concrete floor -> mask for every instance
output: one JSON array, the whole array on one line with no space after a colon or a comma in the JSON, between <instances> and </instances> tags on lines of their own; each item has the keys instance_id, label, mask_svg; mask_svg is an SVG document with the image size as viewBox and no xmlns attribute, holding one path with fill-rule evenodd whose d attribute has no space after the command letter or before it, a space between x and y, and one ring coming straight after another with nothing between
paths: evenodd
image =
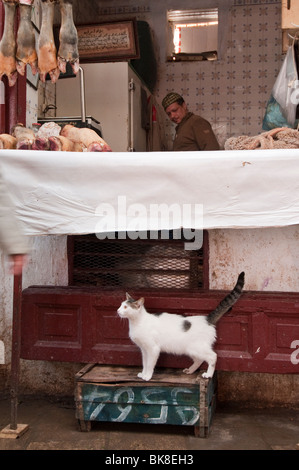
<instances>
[{"instance_id":1,"label":"concrete floor","mask_svg":"<svg viewBox=\"0 0 299 470\"><path fill-rule=\"evenodd\" d=\"M0 450L103 450L107 451L124 450L134 451L149 450L189 451L206 450L299 450L299 410L281 408L257 409L236 409L218 405L214 417L210 434L208 438L195 438L193 432L193 428L164 425L150 425L99 423L94 423L90 432L80 432L75 415L74 403L72 398L56 401L43 398L25 397L20 400L18 408L18 423L29 425L29 429L20 437L16 439L0 438ZM10 399L0 397L0 431L10 423Z\"/></svg>"}]
</instances>

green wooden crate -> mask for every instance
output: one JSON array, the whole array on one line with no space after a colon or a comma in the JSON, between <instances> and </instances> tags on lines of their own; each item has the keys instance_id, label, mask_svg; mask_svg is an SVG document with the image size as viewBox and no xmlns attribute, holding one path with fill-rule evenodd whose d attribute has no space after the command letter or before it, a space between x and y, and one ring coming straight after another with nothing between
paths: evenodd
<instances>
[{"instance_id":1,"label":"green wooden crate","mask_svg":"<svg viewBox=\"0 0 299 470\"><path fill-rule=\"evenodd\" d=\"M75 400L76 404L76 415L82 431L89 431L92 421L156 424L166 424L192 426L197 437L208 437L216 402L217 384L217 374L211 379L204 379L201 374L187 375L177 369L157 369L149 383L136 378L140 368L131 367L104 366L96 364L89 364L76 374Z\"/></svg>"}]
</instances>

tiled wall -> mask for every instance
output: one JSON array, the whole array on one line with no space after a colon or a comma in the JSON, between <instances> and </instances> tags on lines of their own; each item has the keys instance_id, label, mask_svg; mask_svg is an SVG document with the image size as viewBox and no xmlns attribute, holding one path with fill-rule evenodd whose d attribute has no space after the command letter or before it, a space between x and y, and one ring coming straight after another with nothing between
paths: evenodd
<instances>
[{"instance_id":1,"label":"tiled wall","mask_svg":"<svg viewBox=\"0 0 299 470\"><path fill-rule=\"evenodd\" d=\"M281 7L280 0L275 1L255 0L235 0L231 13L226 57L220 62L171 63L167 64L165 77L161 77L157 93L159 103L167 92L175 89L183 95L191 111L200 114L211 122L221 144L230 136L243 135L255 135L262 132L262 122L266 105L282 62L281 43ZM168 141L171 146L174 128L170 121L165 122Z\"/></svg>"}]
</instances>

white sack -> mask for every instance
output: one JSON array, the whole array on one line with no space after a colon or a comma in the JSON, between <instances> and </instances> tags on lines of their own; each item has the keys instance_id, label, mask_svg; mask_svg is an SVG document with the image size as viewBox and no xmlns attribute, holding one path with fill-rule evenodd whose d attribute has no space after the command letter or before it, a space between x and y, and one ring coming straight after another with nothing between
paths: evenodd
<instances>
[{"instance_id":1,"label":"white sack","mask_svg":"<svg viewBox=\"0 0 299 470\"><path fill-rule=\"evenodd\" d=\"M296 111L299 100L298 101L299 85L298 76L294 53L294 46L289 46L287 53L280 71L273 88L272 95L280 106L283 114L289 124L293 127L295 126L296 116Z\"/></svg>"}]
</instances>

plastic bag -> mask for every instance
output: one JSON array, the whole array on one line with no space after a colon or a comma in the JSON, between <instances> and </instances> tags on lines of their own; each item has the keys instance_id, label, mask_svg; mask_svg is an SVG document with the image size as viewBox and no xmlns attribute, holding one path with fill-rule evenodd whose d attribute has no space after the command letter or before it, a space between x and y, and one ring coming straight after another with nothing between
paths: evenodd
<instances>
[{"instance_id":1,"label":"plastic bag","mask_svg":"<svg viewBox=\"0 0 299 470\"><path fill-rule=\"evenodd\" d=\"M298 75L294 53L294 43L288 50L280 71L272 90L271 96L267 104L266 111L263 122L263 130L269 130L278 127L289 127L294 128L296 125L296 111L299 100L299 86Z\"/></svg>"}]
</instances>

